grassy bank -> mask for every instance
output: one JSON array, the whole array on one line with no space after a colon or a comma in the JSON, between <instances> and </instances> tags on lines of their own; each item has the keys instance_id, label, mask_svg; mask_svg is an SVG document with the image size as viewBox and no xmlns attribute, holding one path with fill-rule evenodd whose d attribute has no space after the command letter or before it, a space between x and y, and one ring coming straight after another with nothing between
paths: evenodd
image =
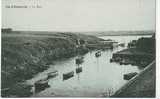
<instances>
[{"instance_id":1,"label":"grassy bank","mask_svg":"<svg viewBox=\"0 0 160 99\"><path fill-rule=\"evenodd\" d=\"M37 32L35 33L31 33L21 32L15 33L2 33L2 59L1 70L2 68L1 76L2 80L1 81L2 89L10 88L8 89L11 90L9 94L13 94L13 95L17 94L11 89L14 88L15 90L15 84L19 83L31 78L36 74L43 71L48 68L51 63L52 65L54 61L59 59L72 57L77 55L78 54L83 54L87 53L89 49L85 47L81 47L77 48L77 39L80 39L85 41L90 44L98 43L101 39L98 38L93 36L77 34L65 33L44 33L38 34ZM6 96L6 94L2 94L2 96Z\"/></svg>"},{"instance_id":2,"label":"grassy bank","mask_svg":"<svg viewBox=\"0 0 160 99\"><path fill-rule=\"evenodd\" d=\"M141 98L139 97L143 98L141 97L148 97L146 98L153 97L151 98L155 97L156 85L156 77L155 73L156 65L154 60L153 62L148 65L144 70L132 79L126 84L115 93L112 97L122 97L120 98L125 97L125 98L128 97L134 97L134 98L136 97Z\"/></svg>"}]
</instances>

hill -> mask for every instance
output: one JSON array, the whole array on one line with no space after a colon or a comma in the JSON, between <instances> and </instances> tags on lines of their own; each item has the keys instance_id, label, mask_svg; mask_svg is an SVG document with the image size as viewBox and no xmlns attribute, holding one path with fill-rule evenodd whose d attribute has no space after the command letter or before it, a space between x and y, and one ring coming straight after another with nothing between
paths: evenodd
<instances>
[{"instance_id":1,"label":"hill","mask_svg":"<svg viewBox=\"0 0 160 99\"><path fill-rule=\"evenodd\" d=\"M86 41L88 43L97 43L102 40L96 37L82 34L64 33L52 33L44 32L39 34L36 32L30 33L19 31L18 32L2 33L2 61L1 68L2 70L1 75L2 81L1 79L2 89L11 88L12 90L12 86L15 89L14 85L18 83L22 82L33 77L36 74L43 71L48 68L51 64L53 64L55 60L72 57L77 55L78 54L84 54L88 52L87 48L80 47L82 48L77 48L77 41L78 39ZM14 93L14 91L10 91L10 95Z\"/></svg>"}]
</instances>

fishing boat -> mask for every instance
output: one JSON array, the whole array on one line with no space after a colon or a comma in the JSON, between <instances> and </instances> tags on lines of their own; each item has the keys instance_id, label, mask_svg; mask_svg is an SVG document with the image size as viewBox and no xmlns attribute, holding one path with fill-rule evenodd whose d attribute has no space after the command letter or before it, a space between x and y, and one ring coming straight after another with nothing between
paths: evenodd
<instances>
[{"instance_id":1,"label":"fishing boat","mask_svg":"<svg viewBox=\"0 0 160 99\"><path fill-rule=\"evenodd\" d=\"M74 71L70 71L72 72L64 73L63 76L63 80L66 80L74 76Z\"/></svg>"},{"instance_id":2,"label":"fishing boat","mask_svg":"<svg viewBox=\"0 0 160 99\"><path fill-rule=\"evenodd\" d=\"M56 69L56 71L48 73L47 76L48 74L47 79L53 78L57 76L58 76L58 71Z\"/></svg>"},{"instance_id":3,"label":"fishing boat","mask_svg":"<svg viewBox=\"0 0 160 99\"><path fill-rule=\"evenodd\" d=\"M124 74L123 77L124 80L129 80L136 75L137 75L137 72L131 72L133 73Z\"/></svg>"},{"instance_id":4,"label":"fishing boat","mask_svg":"<svg viewBox=\"0 0 160 99\"><path fill-rule=\"evenodd\" d=\"M39 81L35 82L34 87L35 85L35 91L38 92L44 90L44 89L49 87L48 83L48 79L40 79L42 80L37 80Z\"/></svg>"},{"instance_id":5,"label":"fishing boat","mask_svg":"<svg viewBox=\"0 0 160 99\"><path fill-rule=\"evenodd\" d=\"M96 58L97 57L101 56L101 52L99 51L95 53Z\"/></svg>"}]
</instances>

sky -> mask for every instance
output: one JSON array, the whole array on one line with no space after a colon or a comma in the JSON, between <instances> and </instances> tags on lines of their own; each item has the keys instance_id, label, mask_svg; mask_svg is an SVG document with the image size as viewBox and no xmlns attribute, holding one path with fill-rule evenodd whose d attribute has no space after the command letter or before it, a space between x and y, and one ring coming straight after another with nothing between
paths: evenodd
<instances>
[{"instance_id":1,"label":"sky","mask_svg":"<svg viewBox=\"0 0 160 99\"><path fill-rule=\"evenodd\" d=\"M101 31L134 30L155 30L155 0L2 0L2 27L5 28L12 28L15 30L24 30L45 31ZM5 7L10 5L17 5L24 6L22 5L33 6L38 5L42 7L40 8L7 8Z\"/></svg>"}]
</instances>

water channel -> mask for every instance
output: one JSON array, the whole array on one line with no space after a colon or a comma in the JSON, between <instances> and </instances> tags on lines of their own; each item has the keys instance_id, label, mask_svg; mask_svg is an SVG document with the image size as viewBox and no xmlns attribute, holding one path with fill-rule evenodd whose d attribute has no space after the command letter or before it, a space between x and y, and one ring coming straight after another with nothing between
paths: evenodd
<instances>
[{"instance_id":1,"label":"water channel","mask_svg":"<svg viewBox=\"0 0 160 99\"><path fill-rule=\"evenodd\" d=\"M93 51L88 53L84 55L84 62L79 66L82 67L82 72L78 73L75 72L77 67L75 60L78 57L68 58L70 59L61 60L54 62L55 63L49 66L51 67L47 70L38 74L31 79L26 82L31 83L33 83L38 80L42 78L46 77L47 73L57 70L59 75L54 78L50 79L49 80L48 84L49 82L50 87L40 92L33 95L33 97L54 97L52 96L59 97L67 96L70 97L99 97L112 94L126 83L128 81L123 79L123 74L133 72L139 72L142 70L136 66L128 65L120 65L117 63L110 63L110 57L111 59L113 53L121 50L127 48L125 47L119 47L117 48L112 49L114 50L109 49L101 52L101 56L97 58L95 56L96 51ZM125 45L132 40L136 40L142 36L141 36L104 36L99 38L107 39L111 39L119 42L120 43L125 43ZM62 76L64 72L65 73L70 72L70 71L74 71L74 76L67 80L63 80ZM143 36L144 37L151 37L149 36Z\"/></svg>"}]
</instances>

